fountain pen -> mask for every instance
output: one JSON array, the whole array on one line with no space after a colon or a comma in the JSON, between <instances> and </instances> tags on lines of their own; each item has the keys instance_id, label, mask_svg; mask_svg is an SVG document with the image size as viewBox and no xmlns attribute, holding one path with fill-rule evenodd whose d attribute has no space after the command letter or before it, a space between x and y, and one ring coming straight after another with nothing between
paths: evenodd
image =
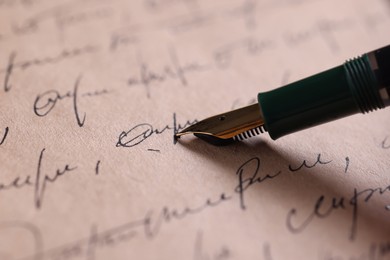
<instances>
[{"instance_id":1,"label":"fountain pen","mask_svg":"<svg viewBox=\"0 0 390 260\"><path fill-rule=\"evenodd\" d=\"M258 103L207 118L194 124L175 134L175 139L187 134L193 134L203 140L215 145L225 145L236 141L240 141L263 133L268 132L271 138L275 140L285 135L358 113L367 113L378 109L382 109L390 105L390 44L388 46L372 51L350 60L341 65L268 92L259 93L257 97Z\"/></svg>"}]
</instances>

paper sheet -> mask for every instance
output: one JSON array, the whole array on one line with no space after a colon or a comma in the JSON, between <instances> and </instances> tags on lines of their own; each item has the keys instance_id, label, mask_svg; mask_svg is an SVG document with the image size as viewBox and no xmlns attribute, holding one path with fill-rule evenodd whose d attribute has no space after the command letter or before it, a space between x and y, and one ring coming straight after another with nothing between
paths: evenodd
<instances>
[{"instance_id":1,"label":"paper sheet","mask_svg":"<svg viewBox=\"0 0 390 260\"><path fill-rule=\"evenodd\" d=\"M247 0L206 1L202 0L75 1L23 0L0 0L0 260L87 259L186 259L203 260L248 259L317 259L321 260L390 259L390 109L365 115L357 115L272 141L267 134L225 147L214 147L192 136L175 143L172 134L197 120L254 102L258 92L269 90L340 64L350 57L390 44L390 2L377 0L293 0Z\"/></svg>"}]
</instances>

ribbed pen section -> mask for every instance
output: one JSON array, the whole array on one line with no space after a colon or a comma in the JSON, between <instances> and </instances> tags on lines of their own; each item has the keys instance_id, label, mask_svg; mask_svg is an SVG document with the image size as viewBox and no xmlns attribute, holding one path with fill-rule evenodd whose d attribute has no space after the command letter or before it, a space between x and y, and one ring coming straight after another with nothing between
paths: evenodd
<instances>
[{"instance_id":1,"label":"ribbed pen section","mask_svg":"<svg viewBox=\"0 0 390 260\"><path fill-rule=\"evenodd\" d=\"M239 134L233 137L233 140L236 141L242 141L249 138L254 136L259 135L262 133L268 132L267 131L264 126L260 126L255 128L254 128Z\"/></svg>"},{"instance_id":2,"label":"ribbed pen section","mask_svg":"<svg viewBox=\"0 0 390 260\"><path fill-rule=\"evenodd\" d=\"M374 110L383 108L385 107L379 93L378 83L375 77L375 75L370 65L367 55L363 55L362 57L358 57L354 59L347 61L344 65L346 72L347 79L350 86L353 94L358 105L362 113L366 113Z\"/></svg>"}]
</instances>

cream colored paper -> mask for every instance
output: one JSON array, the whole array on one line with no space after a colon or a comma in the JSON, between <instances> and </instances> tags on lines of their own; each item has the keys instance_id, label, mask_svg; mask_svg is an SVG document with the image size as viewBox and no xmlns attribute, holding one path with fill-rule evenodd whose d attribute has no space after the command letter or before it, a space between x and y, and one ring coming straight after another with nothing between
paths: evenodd
<instances>
[{"instance_id":1,"label":"cream colored paper","mask_svg":"<svg viewBox=\"0 0 390 260\"><path fill-rule=\"evenodd\" d=\"M154 0L122 1L98 1L0 0L0 260L141 259L186 259L203 260L246 259L317 259L321 260L390 259L390 109L366 115L358 115L294 134L275 141L265 135L225 147L214 147L190 135L174 145L173 134L184 126L209 116L252 103L258 92L272 89L342 63L347 58L390 44L390 2L377 0L257 1Z\"/></svg>"}]
</instances>

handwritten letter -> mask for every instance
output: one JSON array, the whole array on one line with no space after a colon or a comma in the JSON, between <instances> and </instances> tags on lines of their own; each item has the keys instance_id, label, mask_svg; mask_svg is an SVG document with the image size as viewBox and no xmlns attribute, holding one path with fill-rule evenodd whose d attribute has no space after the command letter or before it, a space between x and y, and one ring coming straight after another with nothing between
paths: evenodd
<instances>
[{"instance_id":1,"label":"handwritten letter","mask_svg":"<svg viewBox=\"0 0 390 260\"><path fill-rule=\"evenodd\" d=\"M206 117L256 102L256 95L340 64L349 58L390 44L390 2L383 0L298 0L294 1L272 0L138 0L134 1L72 0L0 0L0 260L164 259L222 260L237 259L316 259L321 260L390 259L390 109L381 110L367 115L357 115L272 141L267 133L226 147L215 147L191 136L174 140L175 133Z\"/></svg>"}]
</instances>

